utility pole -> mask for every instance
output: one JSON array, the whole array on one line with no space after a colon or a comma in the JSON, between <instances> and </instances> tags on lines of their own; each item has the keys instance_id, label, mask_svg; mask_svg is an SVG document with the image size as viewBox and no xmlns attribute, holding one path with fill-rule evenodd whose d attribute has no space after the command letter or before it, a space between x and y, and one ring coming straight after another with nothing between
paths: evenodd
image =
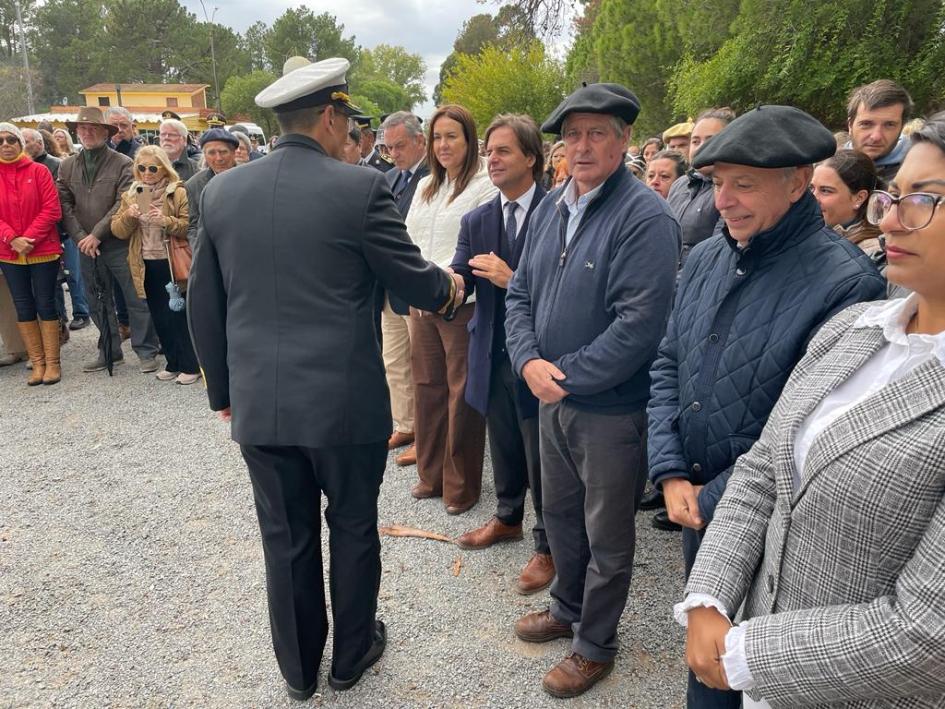
<instances>
[{"instance_id":1,"label":"utility pole","mask_svg":"<svg viewBox=\"0 0 945 709\"><path fill-rule=\"evenodd\" d=\"M19 0L14 0L14 5L20 33L20 41L26 80L28 110L30 114L35 113L30 69L29 64L26 45L25 32Z\"/></svg>"},{"instance_id":2,"label":"utility pole","mask_svg":"<svg viewBox=\"0 0 945 709\"><path fill-rule=\"evenodd\" d=\"M217 112L222 112L219 87L217 75L217 70L215 58L214 37L214 30L213 19L219 8L215 6L209 17L203 0L199 0L203 11L209 25L211 58Z\"/></svg>"}]
</instances>

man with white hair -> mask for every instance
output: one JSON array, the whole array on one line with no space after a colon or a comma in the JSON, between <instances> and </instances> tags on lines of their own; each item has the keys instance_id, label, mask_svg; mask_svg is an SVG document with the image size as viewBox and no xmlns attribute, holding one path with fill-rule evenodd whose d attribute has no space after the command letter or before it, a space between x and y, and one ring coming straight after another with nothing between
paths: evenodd
<instances>
[{"instance_id":1,"label":"man with white hair","mask_svg":"<svg viewBox=\"0 0 945 709\"><path fill-rule=\"evenodd\" d=\"M168 118L161 122L159 130L159 145L168 155L175 170L181 180L185 182L195 175L198 170L198 163L187 156L187 141L189 133L184 123L178 119Z\"/></svg>"},{"instance_id":2,"label":"man with white hair","mask_svg":"<svg viewBox=\"0 0 945 709\"><path fill-rule=\"evenodd\" d=\"M105 113L106 121L119 130L110 140L110 146L118 152L133 159L141 145L140 140L134 136L134 120L132 115L125 107L118 106L108 108Z\"/></svg>"}]
</instances>

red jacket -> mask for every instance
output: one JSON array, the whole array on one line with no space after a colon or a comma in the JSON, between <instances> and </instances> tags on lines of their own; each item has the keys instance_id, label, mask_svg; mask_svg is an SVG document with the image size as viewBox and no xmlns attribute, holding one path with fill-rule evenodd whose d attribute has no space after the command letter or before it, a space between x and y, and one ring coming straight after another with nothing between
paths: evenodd
<instances>
[{"instance_id":1,"label":"red jacket","mask_svg":"<svg viewBox=\"0 0 945 709\"><path fill-rule=\"evenodd\" d=\"M44 256L63 253L56 224L61 219L61 209L57 190L50 171L44 165L35 162L23 153L20 160L13 163L0 163L0 260L13 261L18 259L18 255L9 244L12 239L19 236L35 239L33 250L29 253L30 257Z\"/></svg>"}]
</instances>

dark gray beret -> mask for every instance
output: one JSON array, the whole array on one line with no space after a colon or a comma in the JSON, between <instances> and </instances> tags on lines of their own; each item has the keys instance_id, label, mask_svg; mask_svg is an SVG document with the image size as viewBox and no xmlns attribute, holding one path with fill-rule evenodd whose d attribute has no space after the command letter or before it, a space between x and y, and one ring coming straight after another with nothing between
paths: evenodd
<instances>
[{"instance_id":1,"label":"dark gray beret","mask_svg":"<svg viewBox=\"0 0 945 709\"><path fill-rule=\"evenodd\" d=\"M219 141L227 143L235 149L240 145L239 140L232 133L222 128L216 127L208 130L203 133L200 138L200 147L203 148L207 142Z\"/></svg>"},{"instance_id":2,"label":"dark gray beret","mask_svg":"<svg viewBox=\"0 0 945 709\"><path fill-rule=\"evenodd\" d=\"M640 111L640 100L628 89L618 84L610 83L588 84L578 89L561 102L541 127L542 132L552 134L560 135L563 122L567 115L573 113L592 113L618 116L630 125L634 122Z\"/></svg>"},{"instance_id":3,"label":"dark gray beret","mask_svg":"<svg viewBox=\"0 0 945 709\"><path fill-rule=\"evenodd\" d=\"M812 116L795 107L776 105L762 105L740 116L731 123L699 149L693 161L693 168L700 168L720 162L763 168L782 168L813 164L831 157L836 151L836 142L832 133Z\"/></svg>"}]
</instances>

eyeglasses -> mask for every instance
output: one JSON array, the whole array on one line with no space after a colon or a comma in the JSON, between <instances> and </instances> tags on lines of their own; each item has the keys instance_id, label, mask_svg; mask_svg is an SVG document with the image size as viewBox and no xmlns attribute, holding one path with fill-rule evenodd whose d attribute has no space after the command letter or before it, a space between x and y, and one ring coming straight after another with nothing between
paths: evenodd
<instances>
[{"instance_id":1,"label":"eyeglasses","mask_svg":"<svg viewBox=\"0 0 945 709\"><path fill-rule=\"evenodd\" d=\"M16 145L20 142L18 138L14 136L7 136L0 139L0 143L3 143L7 145Z\"/></svg>"},{"instance_id":2,"label":"eyeglasses","mask_svg":"<svg viewBox=\"0 0 945 709\"><path fill-rule=\"evenodd\" d=\"M137 167L138 172L143 173L146 171L150 172L152 174L156 174L161 168L155 165L148 165L139 164Z\"/></svg>"},{"instance_id":3,"label":"eyeglasses","mask_svg":"<svg viewBox=\"0 0 945 709\"><path fill-rule=\"evenodd\" d=\"M869 223L878 226L887 215L893 206L898 206L898 220L904 228L911 231L923 229L932 221L936 207L945 200L945 195L930 193L918 192L896 197L884 191L876 190L871 193L868 201L866 216Z\"/></svg>"}]
</instances>

